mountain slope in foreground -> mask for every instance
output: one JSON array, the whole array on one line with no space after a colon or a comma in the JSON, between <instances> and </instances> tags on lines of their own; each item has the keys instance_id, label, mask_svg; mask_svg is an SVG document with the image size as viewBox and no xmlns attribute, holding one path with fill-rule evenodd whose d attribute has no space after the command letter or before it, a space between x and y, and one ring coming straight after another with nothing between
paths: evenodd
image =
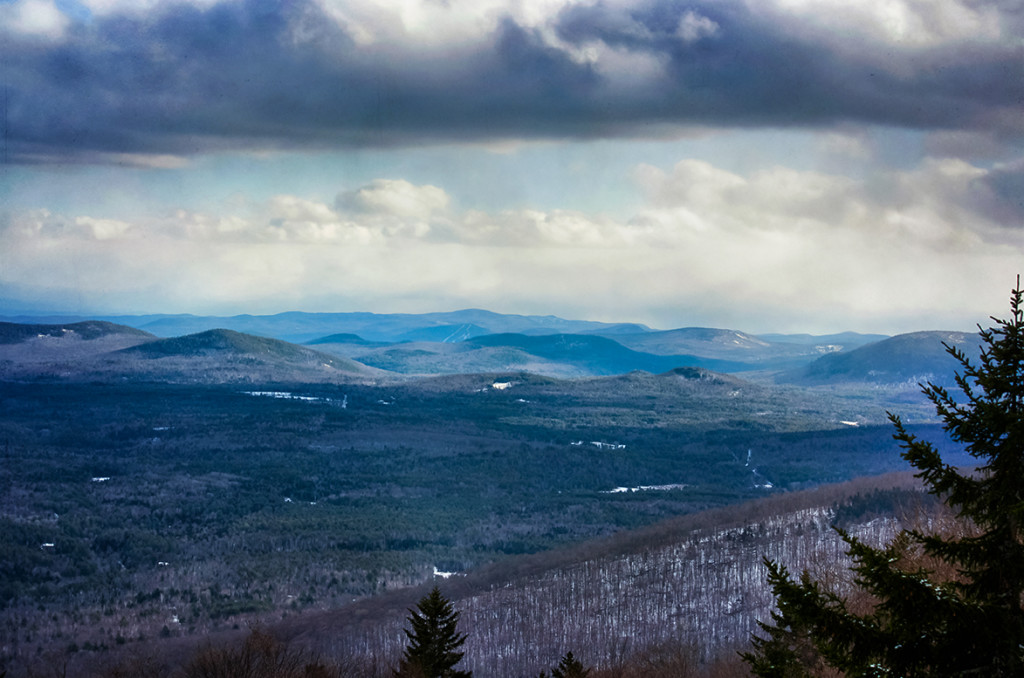
<instances>
[{"instance_id":1,"label":"mountain slope in foreground","mask_svg":"<svg viewBox=\"0 0 1024 678\"><path fill-rule=\"evenodd\" d=\"M837 525L871 545L886 542L902 527L924 524L943 514L943 507L923 492L911 472L900 472L673 518L656 525L559 550L507 559L468 574L436 572L433 582L365 598L333 610L299 613L260 626L292 647L353 671L350 675L385 675L405 648L408 611L435 584L461 614L460 629L468 634L461 668L483 676L537 675L570 650L587 664L614 672L615 666L639 667L665 653L685 657L692 669L704 662L736 663L736 650L746 648L758 620L768 620L774 601L765 577L764 556L783 563L790 569L836 572L847 567L846 546L831 527ZM182 662L200 645L236 643L250 632L244 629L212 638L149 642L149 649L132 647L133 656L162 656L171 663ZM76 655L69 675L87 675L89 656ZM112 656L102 657L109 667Z\"/></svg>"},{"instance_id":2,"label":"mountain slope in foreground","mask_svg":"<svg viewBox=\"0 0 1024 678\"><path fill-rule=\"evenodd\" d=\"M794 570L846 563L845 545L830 527L836 523L871 544L889 540L901 526L896 514L922 516L942 510L930 496L922 494L918 483L908 471L785 495L669 520L661 524L560 551L507 560L466 576L436 575L435 582L462 613L463 628L470 629L464 666L481 675L535 675L570 650L587 662L605 667L649 655L653 648L680 646L694 652L698 661L727 656L746 645L758 619L767 619L774 602L766 581L763 556L781 561ZM285 621L274 630L283 637L324 654L339 653L346 657L398 657L404 645L402 630L408 609L427 589L422 587L366 600L340 609Z\"/></svg>"}]
</instances>

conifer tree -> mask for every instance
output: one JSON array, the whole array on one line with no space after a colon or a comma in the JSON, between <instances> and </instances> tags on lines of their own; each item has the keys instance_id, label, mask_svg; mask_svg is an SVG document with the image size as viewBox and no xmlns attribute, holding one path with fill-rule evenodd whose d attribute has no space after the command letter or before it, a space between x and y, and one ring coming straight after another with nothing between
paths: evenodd
<instances>
[{"instance_id":1,"label":"conifer tree","mask_svg":"<svg viewBox=\"0 0 1024 678\"><path fill-rule=\"evenodd\" d=\"M585 678L591 673L591 669L584 666L579 660L574 657L570 650L561 658L559 663L551 672L551 678ZM548 674L542 670L538 678L548 678Z\"/></svg>"},{"instance_id":2,"label":"conifer tree","mask_svg":"<svg viewBox=\"0 0 1024 678\"><path fill-rule=\"evenodd\" d=\"M471 672L457 670L453 668L462 658L465 653L458 651L466 639L466 635L457 632L457 625L460 615L435 585L432 591L418 602L416 610L411 610L408 618L411 628L404 630L409 640L396 676L421 676L425 678L471 678Z\"/></svg>"},{"instance_id":3,"label":"conifer tree","mask_svg":"<svg viewBox=\"0 0 1024 678\"><path fill-rule=\"evenodd\" d=\"M928 384L921 389L934 405L948 435L977 460L977 469L967 473L945 464L934 446L908 432L899 417L889 414L904 457L916 470L927 491L941 497L972 530L966 535L945 536L905 530L884 548L874 548L841 531L853 560L854 584L877 600L870 613L855 613L845 600L814 581L806 570L795 580L782 565L765 560L777 605L772 624L760 623L764 635L752 638L753 650L743 655L757 676L784 678L816 675L815 665L824 664L848 676L1024 676L1024 372L1024 307L1019 276L1011 297L1011 316L980 332L981 354L976 364L954 347L945 348L961 364L955 380L962 394L956 397L940 386ZM954 568L954 577L937 577L934 570L903 564L903 556L915 549L934 561Z\"/></svg>"}]
</instances>

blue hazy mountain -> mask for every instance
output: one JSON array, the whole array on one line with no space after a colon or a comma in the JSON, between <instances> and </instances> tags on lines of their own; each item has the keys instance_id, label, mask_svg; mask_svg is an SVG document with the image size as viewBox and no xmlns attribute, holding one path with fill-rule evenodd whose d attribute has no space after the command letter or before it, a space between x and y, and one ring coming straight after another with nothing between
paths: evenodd
<instances>
[{"instance_id":1,"label":"blue hazy mountain","mask_svg":"<svg viewBox=\"0 0 1024 678\"><path fill-rule=\"evenodd\" d=\"M462 339L484 334L517 333L532 335L567 333L622 332L624 325L581 320L568 320L554 316L512 315L477 309L449 312L417 314L382 314L365 312L345 313L321 313L289 312L272 315L203 316L187 315L151 315L106 317L102 319L138 328L162 337L171 337L193 334L212 329L226 329L298 343L304 343L332 334L346 333L355 334L369 341L388 342L415 340L443 341L450 338ZM625 326L634 331L644 331L646 327L636 324ZM26 322L32 318L18 318Z\"/></svg>"},{"instance_id":2,"label":"blue hazy mountain","mask_svg":"<svg viewBox=\"0 0 1024 678\"><path fill-rule=\"evenodd\" d=\"M788 341L787 335L775 335L778 339L768 339L736 330L698 327L690 327L664 331L653 331L615 335L615 340L631 349L658 355L696 355L705 359L718 360L742 364L744 370L759 369L780 369L805 364L825 354L844 350L854 342L839 343L828 337L815 338L805 334L807 341Z\"/></svg>"},{"instance_id":3,"label":"blue hazy mountain","mask_svg":"<svg viewBox=\"0 0 1024 678\"><path fill-rule=\"evenodd\" d=\"M851 382L895 383L928 381L948 385L953 383L953 375L960 367L956 360L948 354L945 345L955 346L973 360L978 356L978 337L976 333L945 331L924 331L898 335L859 347L853 350L823 356L804 366L781 375L780 380L794 383L817 384Z\"/></svg>"},{"instance_id":4,"label":"blue hazy mountain","mask_svg":"<svg viewBox=\"0 0 1024 678\"><path fill-rule=\"evenodd\" d=\"M716 359L694 354L659 355L630 349L610 337L592 334L552 334L539 336L513 333L481 335L459 342L423 341L372 344L354 335L332 335L308 344L331 354L350 358L366 365L406 375L427 375L505 372L524 372L562 378L615 375L635 371L662 373L678 367L699 367L725 372L745 371L752 368L744 362Z\"/></svg>"},{"instance_id":5,"label":"blue hazy mountain","mask_svg":"<svg viewBox=\"0 0 1024 678\"><path fill-rule=\"evenodd\" d=\"M332 314L294 312L268 316L239 315L229 318L176 315L123 316L118 324L106 319L58 323L0 323L0 345L6 346L2 356L16 372L46 367L48 361L68 375L99 368L90 359L104 355L104 375L122 368L137 371L143 359L151 372L158 364L195 374L197 365L185 366L184 361L200 358L217 375L239 375L244 364L258 365L262 375L278 369L296 378L328 379L331 375L378 374L377 369L403 375L449 374L520 371L564 378L621 374L637 370L657 374L679 367L699 367L720 372L777 372L779 382L823 384L846 382L897 383L948 379L957 365L946 353L942 341L973 351L972 334L957 332L918 332L870 341L878 335L754 335L735 330L694 327L660 331L637 325L568 320L551 316L520 316L473 309L449 313L409 314L342 313ZM123 348L135 362L111 354ZM304 338L305 346L298 346L295 337ZM229 325L209 329L214 322Z\"/></svg>"},{"instance_id":6,"label":"blue hazy mountain","mask_svg":"<svg viewBox=\"0 0 1024 678\"><path fill-rule=\"evenodd\" d=\"M614 340L604 336L572 334L562 334L539 336L530 336L519 334L492 334L463 342L470 346L494 348L501 347L521 350L525 353L552 361L577 365L593 375L621 374L636 370L654 373L666 372L678 367L701 367L718 371L736 371L744 369L744 365L736 362L683 354L661 355L633 350Z\"/></svg>"},{"instance_id":7,"label":"blue hazy mountain","mask_svg":"<svg viewBox=\"0 0 1024 678\"><path fill-rule=\"evenodd\" d=\"M844 350L852 350L861 346L886 339L890 335L874 334L868 334L849 331L845 332L823 335L813 335L804 333L790 334L772 333L756 335L758 339L773 343L783 343L805 345L828 346L837 346Z\"/></svg>"},{"instance_id":8,"label":"blue hazy mountain","mask_svg":"<svg viewBox=\"0 0 1024 678\"><path fill-rule=\"evenodd\" d=\"M138 329L102 321L66 324L32 324L0 323L0 378L118 381L124 378L174 382L215 383L265 381L324 382L376 376L378 371L348 359L278 340L219 329L178 337L161 339Z\"/></svg>"}]
</instances>

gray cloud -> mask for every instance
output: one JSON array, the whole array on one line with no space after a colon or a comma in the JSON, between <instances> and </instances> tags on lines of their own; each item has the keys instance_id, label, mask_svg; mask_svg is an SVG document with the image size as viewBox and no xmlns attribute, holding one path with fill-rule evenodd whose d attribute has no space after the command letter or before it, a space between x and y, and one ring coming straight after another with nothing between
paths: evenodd
<instances>
[{"instance_id":1,"label":"gray cloud","mask_svg":"<svg viewBox=\"0 0 1024 678\"><path fill-rule=\"evenodd\" d=\"M975 192L975 207L979 212L1008 227L1020 230L1024 228L1024 162L1018 162L1014 164L998 166L978 181Z\"/></svg>"},{"instance_id":2,"label":"gray cloud","mask_svg":"<svg viewBox=\"0 0 1024 678\"><path fill-rule=\"evenodd\" d=\"M740 126L826 125L846 121L942 130L982 130L1018 140L1024 135L1024 60L1020 55L1021 15L1008 6L998 15L1000 36L960 36L950 18L919 17L921 44L865 34L841 40L814 16L756 12L737 0L687 4L658 0L623 8L606 3L570 6L539 25L524 25L508 15L475 40L446 45L414 40L366 41L353 24L338 20L315 1L238 0L199 7L184 3L163 3L146 12L97 14L87 19L68 16L45 34L26 32L13 23L0 30L0 57L5 65L6 155L13 162L123 161L131 156L163 159L229 149L335 148L523 138L588 138L604 136L642 136L691 125Z\"/></svg>"},{"instance_id":3,"label":"gray cloud","mask_svg":"<svg viewBox=\"0 0 1024 678\"><path fill-rule=\"evenodd\" d=\"M953 41L916 48L894 43L879 44L864 35L858 52L851 52L840 34L783 24L777 17L753 13L740 2L705 3L698 14L671 1L657 1L634 9L609 10L605 4L575 6L564 12L559 23L560 34L571 43L598 41L617 48L657 55L669 62L663 90L650 92L644 108L652 107L671 119L730 124L801 125L849 120L923 128L953 128L991 125L1001 112L1020 111L1024 84L1024 65L1018 47L1008 44ZM715 27L696 39L681 39L681 22L697 18ZM1005 25L1020 27L1020 17ZM1010 125L1017 134L1023 127ZM823 11L842 12L835 7Z\"/></svg>"}]
</instances>

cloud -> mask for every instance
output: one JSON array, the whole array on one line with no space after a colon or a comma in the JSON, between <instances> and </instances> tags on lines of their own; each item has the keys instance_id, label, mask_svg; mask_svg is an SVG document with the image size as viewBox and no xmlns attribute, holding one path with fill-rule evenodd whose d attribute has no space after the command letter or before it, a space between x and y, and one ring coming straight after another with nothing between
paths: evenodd
<instances>
[{"instance_id":1,"label":"cloud","mask_svg":"<svg viewBox=\"0 0 1024 678\"><path fill-rule=\"evenodd\" d=\"M1024 19L1007 4L946 0L847 3L801 0L671 2L519 2L445 3L411 0L389 3L331 0L268 3L263 0L219 0L130 3L113 0L83 1L77 13L63 13L49 0L19 0L0 6L0 55L6 67L7 157L14 162L108 162L139 155L141 165L176 163L192 155L232 150L356 148L517 139L583 139L677 134L691 126L825 126L849 122L949 131L985 131L1019 143L1024 134L1020 48Z\"/></svg>"},{"instance_id":2,"label":"cloud","mask_svg":"<svg viewBox=\"0 0 1024 678\"><path fill-rule=\"evenodd\" d=\"M787 24L795 24L801 32L825 35L849 47L864 41L887 46L933 47L951 43L997 41L1012 37L1020 27L1020 17L1005 4L973 2L969 0L870 0L853 4L835 0L787 0L765 3L760 9L774 18Z\"/></svg>"},{"instance_id":3,"label":"cloud","mask_svg":"<svg viewBox=\"0 0 1024 678\"><path fill-rule=\"evenodd\" d=\"M1003 210L1019 210L1020 166L982 168L957 160L933 159L913 168L857 179L820 172L776 167L740 173L688 158L670 167L639 166L634 176L646 199L631 217L621 219L584 211L523 209L488 211L457 209L440 187L389 179L342 191L333 203L283 194L261 203L243 204L235 214L217 216L183 210L131 221L42 211L8 214L0 221L0 285L62 308L83 297L96 306L175 312L275 312L285 310L419 310L481 306L516 312L543 312L615 320L638 320L659 327L708 324L758 331L793 329L891 331L939 327L970 329L986 299L998 309L1024 254L1024 230L998 218Z\"/></svg>"},{"instance_id":4,"label":"cloud","mask_svg":"<svg viewBox=\"0 0 1024 678\"><path fill-rule=\"evenodd\" d=\"M676 35L686 42L690 43L695 42L703 38L714 36L720 32L720 26L714 21L691 10L687 10L680 19L676 31Z\"/></svg>"},{"instance_id":5,"label":"cloud","mask_svg":"<svg viewBox=\"0 0 1024 678\"><path fill-rule=\"evenodd\" d=\"M0 25L5 26L10 31L29 39L56 40L62 37L70 22L69 18L61 12L54 0L22 0L16 3L0 5Z\"/></svg>"},{"instance_id":6,"label":"cloud","mask_svg":"<svg viewBox=\"0 0 1024 678\"><path fill-rule=\"evenodd\" d=\"M338 206L369 214L382 214L402 217L427 218L433 213L446 210L451 198L441 189L432 185L416 186L405 180L391 180L379 179L357 190L339 195L336 202Z\"/></svg>"},{"instance_id":7,"label":"cloud","mask_svg":"<svg viewBox=\"0 0 1024 678\"><path fill-rule=\"evenodd\" d=\"M972 203L975 209L994 221L1004 224L1008 228L1019 230L1024 228L1024 162L1018 161L1013 163L996 165L992 170L979 176L973 186Z\"/></svg>"},{"instance_id":8,"label":"cloud","mask_svg":"<svg viewBox=\"0 0 1024 678\"><path fill-rule=\"evenodd\" d=\"M298 221L316 223L330 223L337 220L337 214L325 204L300 198L296 196L284 195L280 195L270 198L268 206L268 212L271 216L271 223L282 223L292 221Z\"/></svg>"}]
</instances>

